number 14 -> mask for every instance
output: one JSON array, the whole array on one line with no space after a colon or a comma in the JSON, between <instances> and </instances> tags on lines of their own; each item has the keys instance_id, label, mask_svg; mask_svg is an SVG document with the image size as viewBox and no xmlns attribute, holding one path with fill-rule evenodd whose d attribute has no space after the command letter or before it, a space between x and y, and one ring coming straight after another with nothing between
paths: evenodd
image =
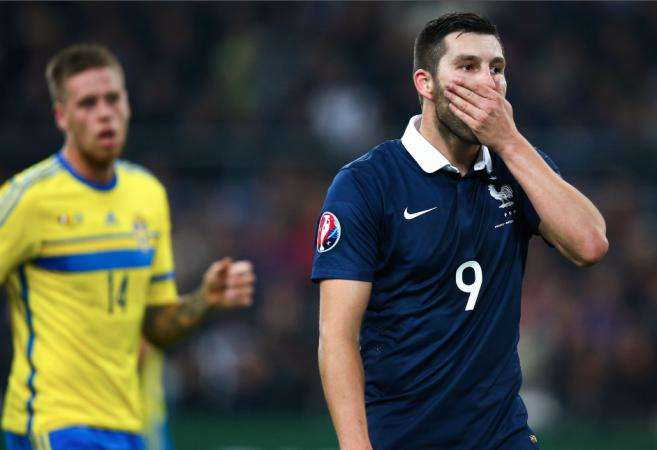
<instances>
[{"instance_id":1,"label":"number 14","mask_svg":"<svg viewBox=\"0 0 657 450\"><path fill-rule=\"evenodd\" d=\"M114 303L118 304L123 310L125 310L126 304L126 297L128 285L128 275L124 273L122 278L120 284L118 291L118 296L116 295L115 288L114 272L110 271L108 273L108 313L112 314L114 311Z\"/></svg>"}]
</instances>

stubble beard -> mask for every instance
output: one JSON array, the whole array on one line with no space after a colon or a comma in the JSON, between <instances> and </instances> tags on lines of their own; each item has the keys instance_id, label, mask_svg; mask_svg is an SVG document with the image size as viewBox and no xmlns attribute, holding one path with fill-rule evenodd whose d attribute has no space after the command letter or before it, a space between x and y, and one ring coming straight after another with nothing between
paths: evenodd
<instances>
[{"instance_id":1,"label":"stubble beard","mask_svg":"<svg viewBox=\"0 0 657 450\"><path fill-rule=\"evenodd\" d=\"M77 140L77 146L80 156L90 168L96 171L106 171L111 169L115 161L122 155L127 135L127 125L126 123L124 133L113 148L104 148L92 142L87 145L81 140Z\"/></svg>"},{"instance_id":2,"label":"stubble beard","mask_svg":"<svg viewBox=\"0 0 657 450\"><path fill-rule=\"evenodd\" d=\"M455 115L449 107L449 102L444 95L444 90L439 84L437 80L435 80L436 91L435 94L436 99L435 106L436 127L446 140L451 140L456 139L465 144L475 144L480 145L481 143L469 126Z\"/></svg>"}]
</instances>

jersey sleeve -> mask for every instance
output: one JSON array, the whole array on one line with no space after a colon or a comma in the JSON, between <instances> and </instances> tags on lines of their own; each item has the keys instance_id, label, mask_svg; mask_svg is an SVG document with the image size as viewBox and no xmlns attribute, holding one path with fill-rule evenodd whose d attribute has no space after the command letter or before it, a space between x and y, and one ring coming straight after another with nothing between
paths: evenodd
<instances>
[{"instance_id":1,"label":"jersey sleeve","mask_svg":"<svg viewBox=\"0 0 657 450\"><path fill-rule=\"evenodd\" d=\"M21 264L29 260L38 253L40 242L38 230L39 218L34 214L33 200L30 192L26 192L27 188L15 180L10 180L0 188L0 284L4 283L8 274Z\"/></svg>"},{"instance_id":2,"label":"jersey sleeve","mask_svg":"<svg viewBox=\"0 0 657 450\"><path fill-rule=\"evenodd\" d=\"M171 230L169 206L165 189L161 188L161 207L160 222L158 225L158 230L159 234L156 238L152 268L152 272L147 301L147 305L161 305L175 303L178 297L175 281L175 276L171 235Z\"/></svg>"},{"instance_id":3,"label":"jersey sleeve","mask_svg":"<svg viewBox=\"0 0 657 450\"><path fill-rule=\"evenodd\" d=\"M316 282L325 279L343 279L363 281L372 281L376 265L381 215L381 202L377 197L375 188L367 183L363 176L358 177L352 170L343 169L337 175L328 191L317 226L311 279Z\"/></svg>"},{"instance_id":4,"label":"jersey sleeve","mask_svg":"<svg viewBox=\"0 0 657 450\"><path fill-rule=\"evenodd\" d=\"M531 234L535 235L539 235L540 218L534 208L524 191L522 191L521 198L521 209L524 221L526 224ZM539 154L550 167L555 172L560 176L561 176L560 170L554 161L546 154L537 148L536 150Z\"/></svg>"}]
</instances>

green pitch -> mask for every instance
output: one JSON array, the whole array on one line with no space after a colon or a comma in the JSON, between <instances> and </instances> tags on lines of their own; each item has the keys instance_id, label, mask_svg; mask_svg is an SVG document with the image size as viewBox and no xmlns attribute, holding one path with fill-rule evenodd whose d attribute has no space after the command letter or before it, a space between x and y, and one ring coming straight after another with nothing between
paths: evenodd
<instances>
[{"instance_id":1,"label":"green pitch","mask_svg":"<svg viewBox=\"0 0 657 450\"><path fill-rule=\"evenodd\" d=\"M325 417L281 416L236 416L232 417L218 416L196 413L177 413L171 419L172 431L177 450L337 450L338 446L329 419ZM646 429L632 425L600 427L580 423L560 426L538 434L541 450L657 450L657 436Z\"/></svg>"}]
</instances>

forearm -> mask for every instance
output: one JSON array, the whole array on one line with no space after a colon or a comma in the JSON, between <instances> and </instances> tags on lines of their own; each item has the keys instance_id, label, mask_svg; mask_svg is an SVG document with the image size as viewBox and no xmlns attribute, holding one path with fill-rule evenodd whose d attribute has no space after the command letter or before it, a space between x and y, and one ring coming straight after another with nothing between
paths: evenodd
<instances>
[{"instance_id":1,"label":"forearm","mask_svg":"<svg viewBox=\"0 0 657 450\"><path fill-rule=\"evenodd\" d=\"M339 442L341 450L372 450L368 434L364 400L364 375L362 361L356 340L331 336L321 336L318 353L321 379L326 399Z\"/></svg>"},{"instance_id":2,"label":"forearm","mask_svg":"<svg viewBox=\"0 0 657 450\"><path fill-rule=\"evenodd\" d=\"M209 304L204 299L199 291L180 296L179 300L176 304L163 306L149 307L146 311L143 323L143 335L152 343L160 347L165 347L177 342L189 334L192 330L198 326L209 309Z\"/></svg>"},{"instance_id":3,"label":"forearm","mask_svg":"<svg viewBox=\"0 0 657 450\"><path fill-rule=\"evenodd\" d=\"M521 136L499 154L526 194L541 220L541 233L566 256L578 265L590 265L600 259L606 252L607 246L605 222L601 214L591 201L552 170L526 139Z\"/></svg>"}]
</instances>

